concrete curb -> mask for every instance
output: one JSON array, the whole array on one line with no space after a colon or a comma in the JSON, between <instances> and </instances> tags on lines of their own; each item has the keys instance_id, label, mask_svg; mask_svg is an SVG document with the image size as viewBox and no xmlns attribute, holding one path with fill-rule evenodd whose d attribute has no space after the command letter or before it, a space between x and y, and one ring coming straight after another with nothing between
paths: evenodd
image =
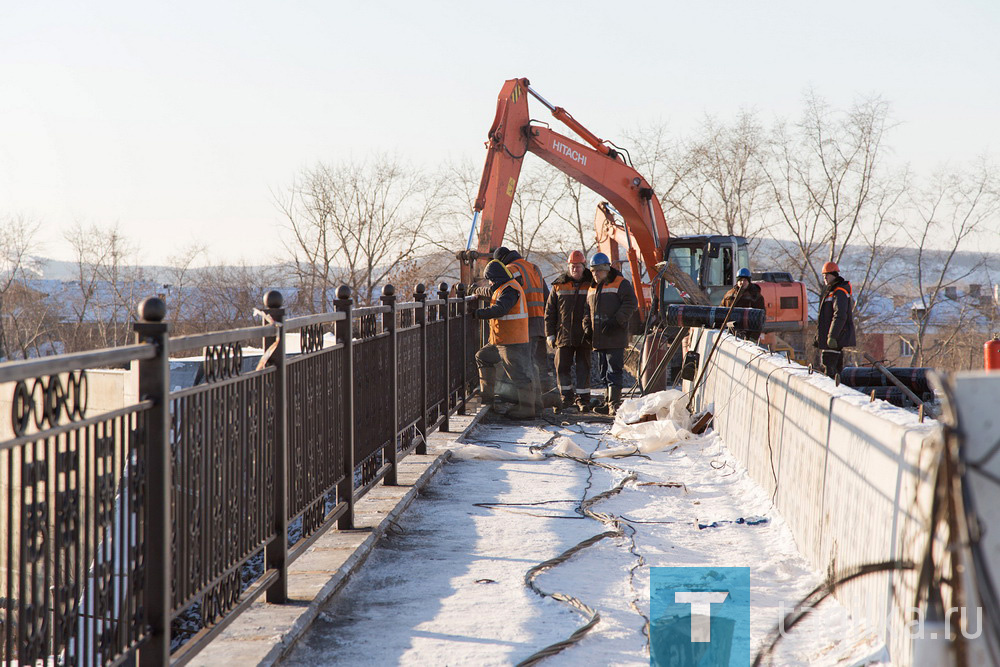
<instances>
[{"instance_id":1,"label":"concrete curb","mask_svg":"<svg viewBox=\"0 0 1000 667\"><path fill-rule=\"evenodd\" d=\"M289 567L289 603L284 605L273 605L259 600L237 618L210 644L187 664L205 666L236 662L271 667L287 654L319 614L322 607L334 597L365 562L381 539L451 456L450 444L459 441L480 422L486 410L479 408L459 433L433 433L427 445L434 453L422 456L410 455L399 463L399 486L376 486L355 505L355 529L344 531L332 529L319 538L304 554ZM453 422L469 418L461 416L453 416Z\"/></svg>"}]
</instances>

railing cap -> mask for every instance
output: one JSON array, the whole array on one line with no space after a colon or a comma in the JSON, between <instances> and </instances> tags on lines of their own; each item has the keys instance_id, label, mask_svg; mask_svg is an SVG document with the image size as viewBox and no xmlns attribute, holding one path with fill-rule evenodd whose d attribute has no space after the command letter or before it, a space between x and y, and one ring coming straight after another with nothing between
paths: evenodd
<instances>
[{"instance_id":1,"label":"railing cap","mask_svg":"<svg viewBox=\"0 0 1000 667\"><path fill-rule=\"evenodd\" d=\"M391 284L386 284L382 289L382 296L395 296L395 287Z\"/></svg>"},{"instance_id":2,"label":"railing cap","mask_svg":"<svg viewBox=\"0 0 1000 667\"><path fill-rule=\"evenodd\" d=\"M148 297L140 302L137 309L141 320L144 322L162 322L166 315L166 305L164 301L157 297Z\"/></svg>"},{"instance_id":3,"label":"railing cap","mask_svg":"<svg viewBox=\"0 0 1000 667\"><path fill-rule=\"evenodd\" d=\"M271 290L263 295L263 303L268 308L281 308L283 305L283 295L277 290Z\"/></svg>"},{"instance_id":4,"label":"railing cap","mask_svg":"<svg viewBox=\"0 0 1000 667\"><path fill-rule=\"evenodd\" d=\"M351 298L351 289L347 284L343 284L337 288L336 297L340 300L346 300Z\"/></svg>"}]
</instances>

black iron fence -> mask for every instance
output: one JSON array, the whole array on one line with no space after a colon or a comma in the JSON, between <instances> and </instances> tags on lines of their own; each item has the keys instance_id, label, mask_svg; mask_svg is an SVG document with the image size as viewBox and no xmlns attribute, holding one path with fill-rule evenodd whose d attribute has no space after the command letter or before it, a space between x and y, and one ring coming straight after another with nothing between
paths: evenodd
<instances>
[{"instance_id":1,"label":"black iron fence","mask_svg":"<svg viewBox=\"0 0 1000 667\"><path fill-rule=\"evenodd\" d=\"M461 285L452 299L444 283L432 299L419 284L411 302L399 303L391 285L384 288L380 306L354 309L348 287L339 288L334 312L287 318L279 292L268 292L258 327L171 338L163 301L148 298L141 305L135 346L0 364L0 382L11 386L11 434L0 446L0 629L0 660L7 664L117 664L135 659L147 665L182 664L191 658L232 619L262 594L273 604L287 602L287 567L330 527L352 528L354 503L377 483L397 484L397 463L410 452L425 453L428 432L449 429L449 416L461 411L477 380L473 358L482 331ZM138 398L134 404L98 415L88 415L88 369L132 364L138 367ZM202 350L204 384L171 389L169 355L188 350ZM262 360L248 371L242 359L245 343L263 340ZM291 332L299 334L300 352L286 355L286 339Z\"/></svg>"}]
</instances>

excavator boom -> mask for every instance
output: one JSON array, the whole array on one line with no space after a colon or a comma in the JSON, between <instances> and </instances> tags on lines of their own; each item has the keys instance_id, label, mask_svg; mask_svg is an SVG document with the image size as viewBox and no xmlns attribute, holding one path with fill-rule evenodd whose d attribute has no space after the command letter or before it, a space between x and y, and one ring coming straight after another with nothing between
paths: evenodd
<instances>
[{"instance_id":1,"label":"excavator boom","mask_svg":"<svg viewBox=\"0 0 1000 667\"><path fill-rule=\"evenodd\" d=\"M622 159L619 153L583 126L562 108L553 106L529 87L528 79L521 78L506 81L498 97L496 114L488 135L486 159L474 210L481 215L481 225L476 249L481 257L502 244L523 160L527 153L532 153L605 198L622 217L629 247L633 248L629 258L634 281L639 283L642 273L639 258L648 273L662 260L669 235L661 207L648 181ZM529 94L539 100L559 119L583 139L586 144L567 137L547 127L531 124L528 109ZM645 314L649 304L640 296L640 311Z\"/></svg>"}]
</instances>

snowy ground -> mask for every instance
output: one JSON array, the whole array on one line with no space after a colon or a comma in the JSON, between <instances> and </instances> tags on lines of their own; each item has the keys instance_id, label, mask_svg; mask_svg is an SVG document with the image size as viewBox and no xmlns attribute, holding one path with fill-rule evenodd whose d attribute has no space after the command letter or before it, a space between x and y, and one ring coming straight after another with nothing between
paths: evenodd
<instances>
[{"instance_id":1,"label":"snowy ground","mask_svg":"<svg viewBox=\"0 0 1000 667\"><path fill-rule=\"evenodd\" d=\"M612 447L633 446L633 442L611 438L607 424L555 425L539 423L533 426L481 425L470 437L476 444L458 449L459 459L445 466L404 516L396 533L384 541L283 662L288 665L356 664L471 665L513 664L568 636L587 619L560 602L538 596L523 584L527 570L609 527L576 511L582 501L618 485L631 471L638 475L618 494L593 504L591 511L619 517L628 528L622 537L601 540L536 578L539 589L572 595L599 612L602 620L579 643L544 661L544 665L650 664L645 627L649 611L649 566L739 566L752 568L751 644L756 652L781 616L822 580L797 552L790 532L762 490L738 467L716 435L694 438L682 430L680 443L644 456L593 459L620 469L607 469L560 457L542 457L530 447L576 451L584 459ZM871 635L853 626L844 608L829 599L777 646L773 665L868 664L883 654ZM753 525L735 522L740 518L767 520Z\"/></svg>"}]
</instances>

